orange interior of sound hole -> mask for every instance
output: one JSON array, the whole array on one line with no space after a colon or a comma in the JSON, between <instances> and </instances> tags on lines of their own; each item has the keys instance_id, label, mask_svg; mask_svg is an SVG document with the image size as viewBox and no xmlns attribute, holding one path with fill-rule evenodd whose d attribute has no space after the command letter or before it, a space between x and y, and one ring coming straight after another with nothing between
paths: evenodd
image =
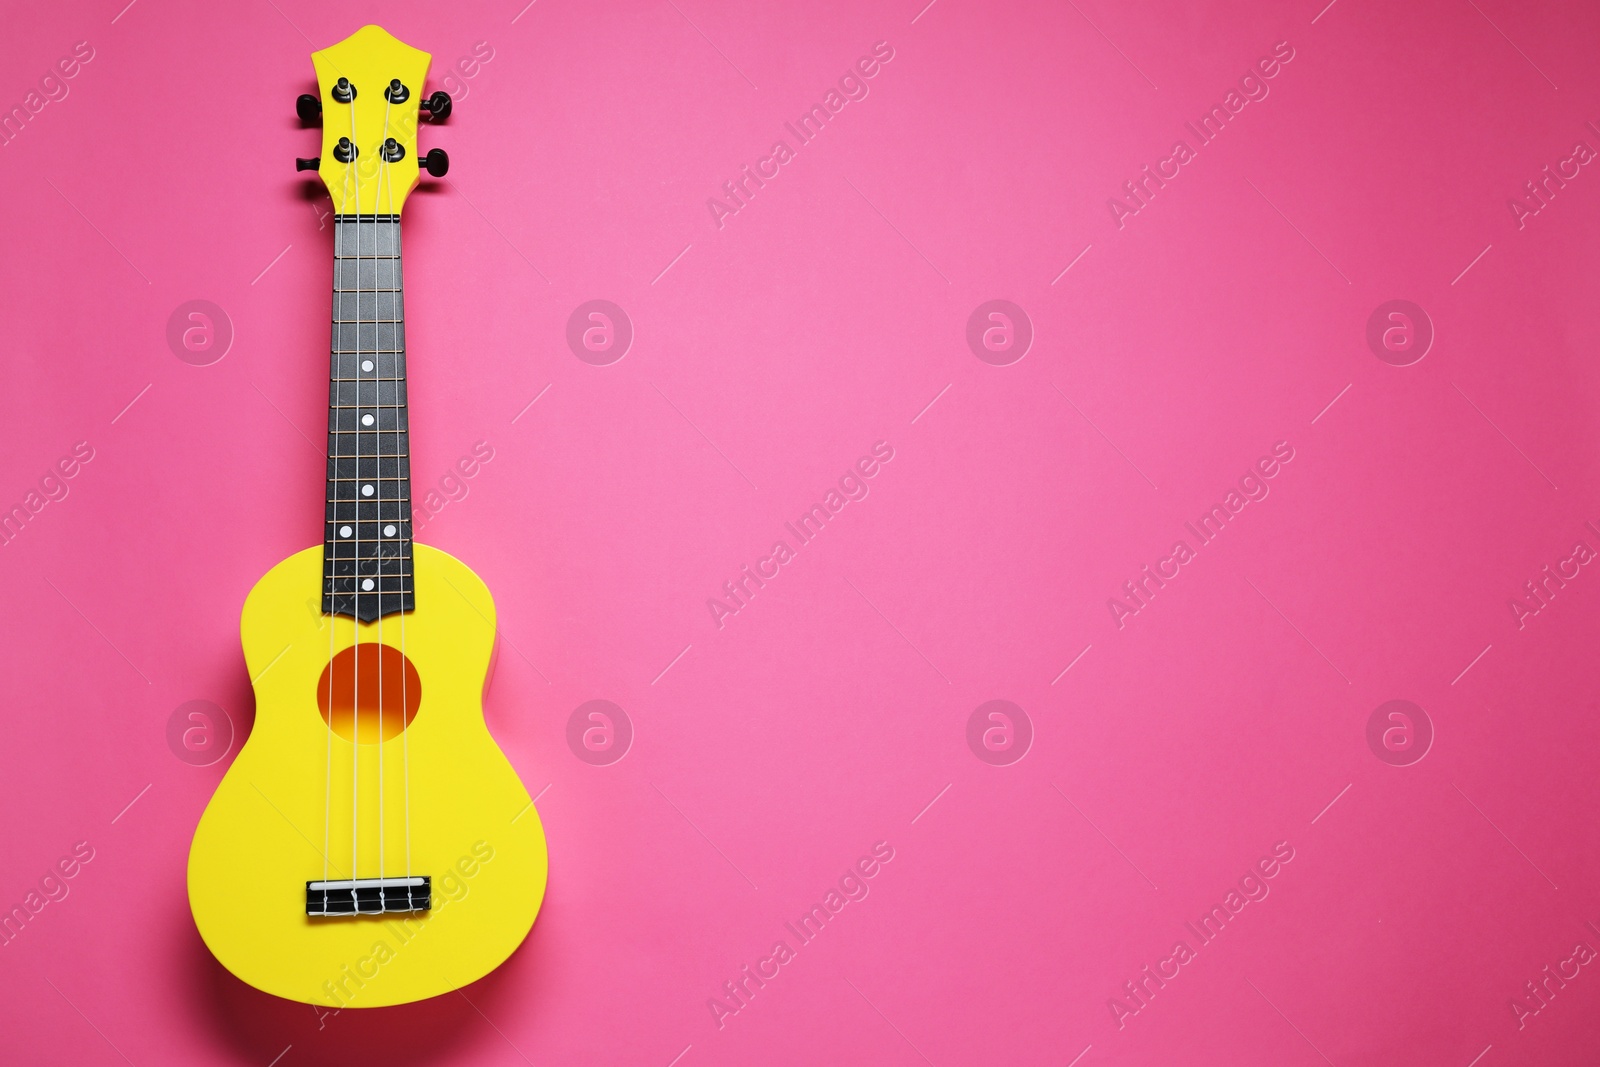
<instances>
[{"instance_id":1,"label":"orange interior of sound hole","mask_svg":"<svg viewBox=\"0 0 1600 1067\"><path fill-rule=\"evenodd\" d=\"M317 696L320 712L336 733L347 740L354 740L359 729L359 743L375 743L395 737L413 719L420 703L420 678L412 663L399 650L384 644L371 643L347 648L335 655L319 680Z\"/></svg>"}]
</instances>

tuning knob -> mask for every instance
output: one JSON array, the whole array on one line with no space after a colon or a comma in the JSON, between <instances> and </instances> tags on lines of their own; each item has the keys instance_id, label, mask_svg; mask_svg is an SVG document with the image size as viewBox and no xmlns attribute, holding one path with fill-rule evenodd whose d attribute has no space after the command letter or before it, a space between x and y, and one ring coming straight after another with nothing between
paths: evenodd
<instances>
[{"instance_id":1,"label":"tuning knob","mask_svg":"<svg viewBox=\"0 0 1600 1067\"><path fill-rule=\"evenodd\" d=\"M430 113L432 121L438 122L447 119L452 110L453 104L452 99L448 93L441 90L435 92L425 99L419 102L419 108Z\"/></svg>"},{"instance_id":2,"label":"tuning knob","mask_svg":"<svg viewBox=\"0 0 1600 1067\"><path fill-rule=\"evenodd\" d=\"M319 170L320 164L320 157L314 157L310 158L296 158L296 172L310 170Z\"/></svg>"},{"instance_id":3,"label":"tuning knob","mask_svg":"<svg viewBox=\"0 0 1600 1067\"><path fill-rule=\"evenodd\" d=\"M321 118L321 103L318 97L308 94L301 94L296 101L296 111L301 121L308 124L317 123Z\"/></svg>"},{"instance_id":4,"label":"tuning knob","mask_svg":"<svg viewBox=\"0 0 1600 1067\"><path fill-rule=\"evenodd\" d=\"M444 150L436 148L431 150L419 159L420 165L433 177L437 178L445 176L449 167L449 158Z\"/></svg>"}]
</instances>

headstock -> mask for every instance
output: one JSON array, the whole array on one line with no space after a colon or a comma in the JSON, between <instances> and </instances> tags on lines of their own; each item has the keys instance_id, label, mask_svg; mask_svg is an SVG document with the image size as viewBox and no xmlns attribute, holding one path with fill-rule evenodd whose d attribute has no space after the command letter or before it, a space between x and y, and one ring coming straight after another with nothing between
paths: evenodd
<instances>
[{"instance_id":1,"label":"headstock","mask_svg":"<svg viewBox=\"0 0 1600 1067\"><path fill-rule=\"evenodd\" d=\"M369 24L339 43L311 54L319 82L320 98L303 94L295 105L302 121L313 122L320 116L324 130L320 157L297 160L297 170L317 169L339 214L400 214L404 202L419 175L419 166L438 178L448 170L448 157L438 148L420 156L417 144L419 111L427 110L435 122L444 119L451 111L450 96L440 91L423 100L422 91L431 56L403 43L378 26Z\"/></svg>"}]
</instances>

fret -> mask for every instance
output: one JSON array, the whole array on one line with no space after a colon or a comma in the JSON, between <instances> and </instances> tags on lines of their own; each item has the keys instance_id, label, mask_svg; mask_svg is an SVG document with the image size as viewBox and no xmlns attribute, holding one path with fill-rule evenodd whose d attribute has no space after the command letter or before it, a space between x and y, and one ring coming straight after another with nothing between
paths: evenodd
<instances>
[{"instance_id":1,"label":"fret","mask_svg":"<svg viewBox=\"0 0 1600 1067\"><path fill-rule=\"evenodd\" d=\"M408 564L404 569L392 569L382 570L371 567L357 568L356 561L340 560L335 563L336 571L325 578L325 588L331 585L333 592L375 592L384 591L411 592L411 582L414 576L409 566L410 560L393 562ZM364 579L372 579L373 588L363 589Z\"/></svg>"},{"instance_id":2,"label":"fret","mask_svg":"<svg viewBox=\"0 0 1600 1067\"><path fill-rule=\"evenodd\" d=\"M376 482L381 481L406 481L409 477L409 461L402 457L350 456L331 456L326 477L328 481L347 479Z\"/></svg>"},{"instance_id":3,"label":"fret","mask_svg":"<svg viewBox=\"0 0 1600 1067\"><path fill-rule=\"evenodd\" d=\"M388 454L381 455L371 454L337 453L329 457L327 478L351 478L369 480L404 480L409 478L409 461L407 456Z\"/></svg>"},{"instance_id":4,"label":"fret","mask_svg":"<svg viewBox=\"0 0 1600 1067\"><path fill-rule=\"evenodd\" d=\"M379 402L378 398L384 391L377 388L378 383L370 383L374 388L367 390L368 396L361 396L361 391L349 390L356 395L330 397L330 410L347 410L366 411L378 414L384 411L395 411L404 404L404 399L394 397L395 390L388 390L387 403ZM376 432L369 427L363 426L360 432ZM331 388L329 393L336 393L341 391ZM350 402L336 402L342 400Z\"/></svg>"},{"instance_id":5,"label":"fret","mask_svg":"<svg viewBox=\"0 0 1600 1067\"><path fill-rule=\"evenodd\" d=\"M355 587L352 583L348 589L342 587L337 591L325 597L325 603L332 605L333 613L347 616L359 612L364 617L376 618L380 614L387 615L412 609L414 605L414 595L410 588L365 592L357 595L353 592Z\"/></svg>"},{"instance_id":6,"label":"fret","mask_svg":"<svg viewBox=\"0 0 1600 1067\"><path fill-rule=\"evenodd\" d=\"M401 288L401 272L399 259L336 258L334 270L335 291L340 293L361 292L399 292Z\"/></svg>"},{"instance_id":7,"label":"fret","mask_svg":"<svg viewBox=\"0 0 1600 1067\"><path fill-rule=\"evenodd\" d=\"M384 593L364 593L359 596L346 594L324 596L324 611L335 614L348 616L360 613L363 617L385 615L413 609L415 596L408 590L404 592Z\"/></svg>"},{"instance_id":8,"label":"fret","mask_svg":"<svg viewBox=\"0 0 1600 1067\"><path fill-rule=\"evenodd\" d=\"M384 481L403 481L409 479L409 460L404 456L382 455L337 455L330 457L327 480L331 482L339 480Z\"/></svg>"},{"instance_id":9,"label":"fret","mask_svg":"<svg viewBox=\"0 0 1600 1067\"><path fill-rule=\"evenodd\" d=\"M335 222L335 256L375 256L398 257L400 253L399 217L394 215L368 215L352 216L338 216Z\"/></svg>"},{"instance_id":10,"label":"fret","mask_svg":"<svg viewBox=\"0 0 1600 1067\"><path fill-rule=\"evenodd\" d=\"M332 546L337 549L328 561L337 574L375 573L403 573L410 561L409 542L402 538L393 538L386 540L370 540L358 543L337 540Z\"/></svg>"},{"instance_id":11,"label":"fret","mask_svg":"<svg viewBox=\"0 0 1600 1067\"><path fill-rule=\"evenodd\" d=\"M328 578L335 590L359 591L360 580L364 578L374 578L374 591L402 590L409 591L407 581L414 577L409 560L399 560L385 561L394 565L390 567L360 565L371 561L341 559L334 562L333 572Z\"/></svg>"},{"instance_id":12,"label":"fret","mask_svg":"<svg viewBox=\"0 0 1600 1067\"><path fill-rule=\"evenodd\" d=\"M408 578L412 576L410 558L377 559L373 558L356 558L347 556L334 559L330 567L330 579L348 579L368 577Z\"/></svg>"},{"instance_id":13,"label":"fret","mask_svg":"<svg viewBox=\"0 0 1600 1067\"><path fill-rule=\"evenodd\" d=\"M332 597L345 601L349 606L339 614L349 614L351 609L359 608L363 615L367 615L369 601L375 608L381 597L386 607L385 614L408 609L414 605L414 600L409 582L381 581L372 579L372 589L365 589L366 579L335 580Z\"/></svg>"},{"instance_id":14,"label":"fret","mask_svg":"<svg viewBox=\"0 0 1600 1067\"><path fill-rule=\"evenodd\" d=\"M407 609L415 605L409 581L404 582L371 580L372 589L365 588L369 580L363 579L340 579L335 581L332 597L347 601L348 607L340 614L349 614L351 609L360 608L362 615L367 615L369 602L376 606L381 596L386 606L384 614ZM377 618L375 610L372 617Z\"/></svg>"},{"instance_id":15,"label":"fret","mask_svg":"<svg viewBox=\"0 0 1600 1067\"><path fill-rule=\"evenodd\" d=\"M352 554L346 550L349 546L369 543L377 545L394 545L398 551L407 535L405 525L408 521L405 515L395 514L380 516L365 515L357 516L335 511L325 518L325 538L329 546L326 550L345 557ZM385 530L392 526L396 533L386 535ZM351 534L347 536L342 532L350 529Z\"/></svg>"},{"instance_id":16,"label":"fret","mask_svg":"<svg viewBox=\"0 0 1600 1067\"><path fill-rule=\"evenodd\" d=\"M404 449L407 443L405 439L409 431L404 429L388 429L380 430L375 427L357 427L347 429L329 428L330 443L342 445L353 442L364 446L359 453L365 456L376 455L375 449L380 447ZM337 455L350 456L358 453L341 450ZM383 453L387 455L405 455L404 451L395 453ZM376 439L381 434L382 440Z\"/></svg>"},{"instance_id":17,"label":"fret","mask_svg":"<svg viewBox=\"0 0 1600 1067\"><path fill-rule=\"evenodd\" d=\"M398 292L358 292L336 292L333 305L333 319L334 323L369 322L403 322L403 295Z\"/></svg>"},{"instance_id":18,"label":"fret","mask_svg":"<svg viewBox=\"0 0 1600 1067\"><path fill-rule=\"evenodd\" d=\"M363 535L361 539L340 537L338 533L352 524L338 525L329 523L330 539L326 550L331 553L330 559L350 561L366 561L409 558L410 542L401 532L387 538L379 536L377 523L361 523L359 532Z\"/></svg>"},{"instance_id":19,"label":"fret","mask_svg":"<svg viewBox=\"0 0 1600 1067\"><path fill-rule=\"evenodd\" d=\"M349 545L380 544L402 547L407 535L406 528L411 522L409 514L401 513L378 516L365 515L357 516L335 509L325 512L325 539L336 554L349 555L345 550ZM347 528L353 532L345 537L342 532ZM392 534L386 533L391 527L396 531Z\"/></svg>"},{"instance_id":20,"label":"fret","mask_svg":"<svg viewBox=\"0 0 1600 1067\"><path fill-rule=\"evenodd\" d=\"M333 353L357 355L395 354L404 351L404 327L402 323L357 322L353 323L334 323L333 328L332 349Z\"/></svg>"},{"instance_id":21,"label":"fret","mask_svg":"<svg viewBox=\"0 0 1600 1067\"><path fill-rule=\"evenodd\" d=\"M330 379L390 380L403 379L405 375L405 361L403 351L391 352L366 352L334 352L330 368Z\"/></svg>"},{"instance_id":22,"label":"fret","mask_svg":"<svg viewBox=\"0 0 1600 1067\"><path fill-rule=\"evenodd\" d=\"M328 580L334 594L349 593L412 593L412 575L408 572L403 574L340 574ZM364 587L369 579L372 585L370 589Z\"/></svg>"},{"instance_id":23,"label":"fret","mask_svg":"<svg viewBox=\"0 0 1600 1067\"><path fill-rule=\"evenodd\" d=\"M328 501L324 506L325 538L332 546L346 544L359 540L381 541L386 542L405 538L406 527L411 521L410 501L386 502L381 507L376 501ZM393 527L394 533L387 532Z\"/></svg>"},{"instance_id":24,"label":"fret","mask_svg":"<svg viewBox=\"0 0 1600 1067\"><path fill-rule=\"evenodd\" d=\"M399 216L336 216L330 349L328 447L326 478L323 611L369 620L414 608L409 448Z\"/></svg>"},{"instance_id":25,"label":"fret","mask_svg":"<svg viewBox=\"0 0 1600 1067\"><path fill-rule=\"evenodd\" d=\"M327 579L328 591L335 595L344 594L362 594L361 599L370 599L366 594L388 593L403 594L408 600L413 591L413 577L410 573L383 575L362 573L338 575ZM366 604L358 605L364 609Z\"/></svg>"},{"instance_id":26,"label":"fret","mask_svg":"<svg viewBox=\"0 0 1600 1067\"><path fill-rule=\"evenodd\" d=\"M358 379L354 381L339 380L330 382L329 395L330 406L342 408L358 407L368 409L383 407L394 408L406 404L405 383L399 380Z\"/></svg>"},{"instance_id":27,"label":"fret","mask_svg":"<svg viewBox=\"0 0 1600 1067\"><path fill-rule=\"evenodd\" d=\"M338 431L359 434L369 434L392 433L405 430L406 413L404 408L376 407L361 409L353 407L330 407L329 432Z\"/></svg>"},{"instance_id":28,"label":"fret","mask_svg":"<svg viewBox=\"0 0 1600 1067\"><path fill-rule=\"evenodd\" d=\"M353 505L370 503L365 501L332 501L325 505L325 519L331 525L351 525L354 531L352 535L370 539L380 539L382 525L401 522L408 519L407 502L390 502L393 506L381 507L377 504L359 510ZM329 537L336 542L347 539L330 532Z\"/></svg>"},{"instance_id":29,"label":"fret","mask_svg":"<svg viewBox=\"0 0 1600 1067\"><path fill-rule=\"evenodd\" d=\"M340 486L370 484L375 487L374 500L378 494L391 495L409 493L408 465L399 460L382 461L375 458L339 457L339 462L331 464L326 476L328 500L342 499Z\"/></svg>"},{"instance_id":30,"label":"fret","mask_svg":"<svg viewBox=\"0 0 1600 1067\"><path fill-rule=\"evenodd\" d=\"M346 589L353 592L360 591L361 579L374 578L374 591L393 589L409 591L407 582L414 577L411 567L412 560L388 560L381 565L371 560L359 560L343 558L333 561L326 581L332 584L335 591Z\"/></svg>"},{"instance_id":31,"label":"fret","mask_svg":"<svg viewBox=\"0 0 1600 1067\"><path fill-rule=\"evenodd\" d=\"M376 601L376 607L370 614L388 615L411 609L415 603L411 593L403 594L365 594L360 598L343 595L325 598L326 610L334 614L349 616L356 613L358 600L362 614L368 614L368 603Z\"/></svg>"}]
</instances>

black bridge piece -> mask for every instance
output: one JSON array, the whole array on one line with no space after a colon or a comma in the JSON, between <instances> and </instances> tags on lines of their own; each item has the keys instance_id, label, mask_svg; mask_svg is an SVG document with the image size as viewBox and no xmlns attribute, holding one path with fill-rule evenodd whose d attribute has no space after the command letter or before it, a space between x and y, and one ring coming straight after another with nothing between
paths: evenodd
<instances>
[{"instance_id":1,"label":"black bridge piece","mask_svg":"<svg viewBox=\"0 0 1600 1067\"><path fill-rule=\"evenodd\" d=\"M393 877L316 881L307 881L306 886L306 914L311 917L319 917L428 911L431 906L431 880L429 876L397 876Z\"/></svg>"}]
</instances>

